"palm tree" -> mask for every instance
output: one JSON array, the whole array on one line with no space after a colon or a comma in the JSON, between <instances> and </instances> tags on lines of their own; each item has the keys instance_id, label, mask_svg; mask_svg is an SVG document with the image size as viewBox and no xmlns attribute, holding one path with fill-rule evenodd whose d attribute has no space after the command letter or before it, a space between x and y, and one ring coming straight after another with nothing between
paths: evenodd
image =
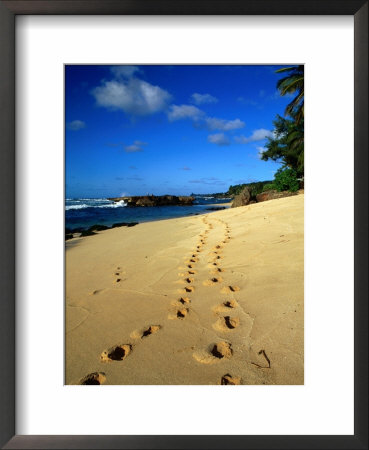
<instances>
[{"instance_id":1,"label":"palm tree","mask_svg":"<svg viewBox=\"0 0 369 450\"><path fill-rule=\"evenodd\" d=\"M273 122L274 128L273 137L267 137L268 142L265 145L265 150L261 155L261 159L265 161L270 159L274 161L279 161L283 163L284 167L288 167L294 169L299 176L303 176L304 172L304 119L302 118L298 124L293 112L291 119L286 119L278 115Z\"/></svg>"},{"instance_id":2,"label":"palm tree","mask_svg":"<svg viewBox=\"0 0 369 450\"><path fill-rule=\"evenodd\" d=\"M276 73L286 73L289 75L277 81L277 86L282 96L289 94L293 94L297 93L296 97L288 104L285 110L285 115L295 116L296 123L299 123L304 116L304 65L297 65L299 66L287 67L283 68L276 71Z\"/></svg>"}]
</instances>

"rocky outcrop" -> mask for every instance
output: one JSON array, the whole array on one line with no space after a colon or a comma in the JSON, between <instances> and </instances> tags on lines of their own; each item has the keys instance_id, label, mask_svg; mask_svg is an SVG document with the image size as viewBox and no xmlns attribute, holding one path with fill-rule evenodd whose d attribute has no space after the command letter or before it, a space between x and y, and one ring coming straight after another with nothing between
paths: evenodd
<instances>
[{"instance_id":1,"label":"rocky outcrop","mask_svg":"<svg viewBox=\"0 0 369 450\"><path fill-rule=\"evenodd\" d=\"M139 196L125 197L111 198L107 199L115 202L124 201L128 207L144 207L167 206L188 206L193 205L194 197L188 196L178 196L180 197L170 195L156 196L153 195L149 196Z\"/></svg>"},{"instance_id":2,"label":"rocky outcrop","mask_svg":"<svg viewBox=\"0 0 369 450\"><path fill-rule=\"evenodd\" d=\"M75 237L82 237L96 235L98 231L102 231L114 228L126 226L127 227L132 227L138 225L138 222L118 222L120 223L115 223L110 226L112 227L100 224L95 224L87 228L78 227L73 229L65 228L65 240L73 239Z\"/></svg>"},{"instance_id":3,"label":"rocky outcrop","mask_svg":"<svg viewBox=\"0 0 369 450\"><path fill-rule=\"evenodd\" d=\"M257 202L261 202L286 197L297 195L297 192L295 192L283 191L279 192L275 190L269 190L267 191L266 191L256 195L256 198Z\"/></svg>"},{"instance_id":4,"label":"rocky outcrop","mask_svg":"<svg viewBox=\"0 0 369 450\"><path fill-rule=\"evenodd\" d=\"M250 203L251 197L251 193L250 191L246 186L241 192L240 194L236 195L233 201L231 206L232 208L242 206L248 205Z\"/></svg>"}]
</instances>

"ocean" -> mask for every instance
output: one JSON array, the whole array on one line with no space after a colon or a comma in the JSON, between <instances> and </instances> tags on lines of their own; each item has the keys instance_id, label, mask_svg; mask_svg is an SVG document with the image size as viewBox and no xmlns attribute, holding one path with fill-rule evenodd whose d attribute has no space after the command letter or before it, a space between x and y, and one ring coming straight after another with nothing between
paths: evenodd
<instances>
[{"instance_id":1,"label":"ocean","mask_svg":"<svg viewBox=\"0 0 369 450\"><path fill-rule=\"evenodd\" d=\"M87 228L93 225L98 224L109 226L119 222L147 222L186 216L209 213L211 210L206 209L214 205L231 202L231 198L196 197L193 206L173 206L151 207L127 207L123 201L116 203L105 198L67 198L65 202L65 227L72 230L76 228Z\"/></svg>"}]
</instances>

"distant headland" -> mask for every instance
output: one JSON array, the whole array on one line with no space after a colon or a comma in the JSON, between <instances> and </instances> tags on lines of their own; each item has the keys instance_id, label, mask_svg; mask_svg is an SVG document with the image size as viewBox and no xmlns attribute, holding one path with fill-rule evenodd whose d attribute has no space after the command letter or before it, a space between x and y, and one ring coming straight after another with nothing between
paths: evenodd
<instances>
[{"instance_id":1,"label":"distant headland","mask_svg":"<svg viewBox=\"0 0 369 450\"><path fill-rule=\"evenodd\" d=\"M191 196L182 196L164 195L160 196L150 195L145 196L140 196L122 197L108 198L108 200L116 202L124 201L128 207L144 207L167 206L190 206L194 203L195 198Z\"/></svg>"}]
</instances>

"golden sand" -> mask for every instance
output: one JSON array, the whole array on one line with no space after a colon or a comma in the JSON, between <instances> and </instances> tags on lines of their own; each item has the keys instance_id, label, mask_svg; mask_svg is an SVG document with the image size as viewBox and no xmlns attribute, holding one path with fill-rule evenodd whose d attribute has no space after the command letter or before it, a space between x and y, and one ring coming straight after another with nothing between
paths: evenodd
<instances>
[{"instance_id":1,"label":"golden sand","mask_svg":"<svg viewBox=\"0 0 369 450\"><path fill-rule=\"evenodd\" d=\"M182 385L243 384L304 384L304 194L198 216L147 223L103 231L96 236L74 239L66 243L66 384L178 384Z\"/></svg>"}]
</instances>

